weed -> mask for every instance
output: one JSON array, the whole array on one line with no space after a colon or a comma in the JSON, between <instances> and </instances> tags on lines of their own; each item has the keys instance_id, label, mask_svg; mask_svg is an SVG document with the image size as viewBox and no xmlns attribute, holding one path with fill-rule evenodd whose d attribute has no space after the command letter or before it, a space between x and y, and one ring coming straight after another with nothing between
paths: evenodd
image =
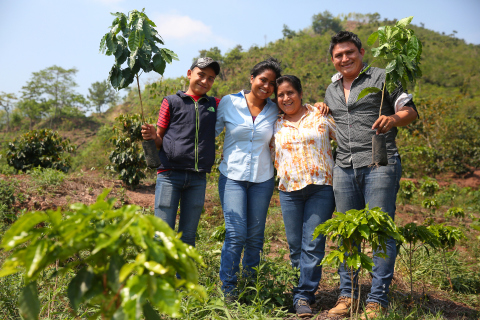
<instances>
[{"instance_id":1,"label":"weed","mask_svg":"<svg viewBox=\"0 0 480 320\"><path fill-rule=\"evenodd\" d=\"M50 189L55 189L62 184L64 180L66 175L62 172L51 168L45 168L37 167L30 170L26 172L31 176L34 183L37 188L47 189L52 188Z\"/></svg>"}]
</instances>

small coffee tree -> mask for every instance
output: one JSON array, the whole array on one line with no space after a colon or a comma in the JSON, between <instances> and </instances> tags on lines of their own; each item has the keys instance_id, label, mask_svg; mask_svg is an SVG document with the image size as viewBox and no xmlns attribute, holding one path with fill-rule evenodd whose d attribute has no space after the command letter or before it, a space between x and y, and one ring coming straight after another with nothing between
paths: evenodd
<instances>
[{"instance_id":1,"label":"small coffee tree","mask_svg":"<svg viewBox=\"0 0 480 320\"><path fill-rule=\"evenodd\" d=\"M354 276L362 267L371 273L374 265L373 259L364 253L366 245L371 246L377 257L383 258L387 258L386 251L386 246L388 239L393 238L398 241L403 242L404 240L393 220L387 213L383 212L377 207L369 209L368 203L364 209L358 210L352 209L345 213L335 212L335 217L316 227L313 235L314 239L322 233L332 241L337 243L338 247L331 247L330 253L323 258L321 265L330 265L337 268L345 261L345 267L349 270L352 281L352 299L354 295ZM353 306L351 309L351 316L353 319Z\"/></svg>"},{"instance_id":2,"label":"small coffee tree","mask_svg":"<svg viewBox=\"0 0 480 320\"><path fill-rule=\"evenodd\" d=\"M66 212L50 210L43 212L29 212L17 220L4 235L0 246L8 256L0 270L0 278L21 271L26 284L19 295L19 310L23 319L38 319L41 305L38 295L37 281L48 270L60 263L63 267L53 274L53 277L60 277L73 271L76 275L68 281L67 295L70 303L72 316L76 316L80 306L92 310L90 319L141 319L161 319L154 307L160 312L176 317L181 316L180 300L187 293L197 298L205 296L204 288L198 285L198 273L195 263L203 265L202 259L193 247L183 243L175 232L164 221L152 215L142 215L138 206L125 206L114 210L116 199L106 199L110 190L105 190L93 205L75 204Z\"/></svg>"},{"instance_id":3,"label":"small coffee tree","mask_svg":"<svg viewBox=\"0 0 480 320\"><path fill-rule=\"evenodd\" d=\"M166 65L174 60L178 60L178 56L171 50L164 48L159 48L158 45L164 45L163 41L158 33L154 28L156 26L153 21L148 18L143 9L141 12L134 10L129 12L128 16L119 12L112 14L115 18L109 32L105 34L100 43L100 52L109 56L114 55L115 59L115 63L110 71L108 79L113 87L118 90L129 86L136 79L138 92L140 100L142 120L145 124L142 99L139 81L140 72L147 72L154 71L163 76ZM142 142L148 167L158 167L160 162L154 140L152 140Z\"/></svg>"}]
</instances>

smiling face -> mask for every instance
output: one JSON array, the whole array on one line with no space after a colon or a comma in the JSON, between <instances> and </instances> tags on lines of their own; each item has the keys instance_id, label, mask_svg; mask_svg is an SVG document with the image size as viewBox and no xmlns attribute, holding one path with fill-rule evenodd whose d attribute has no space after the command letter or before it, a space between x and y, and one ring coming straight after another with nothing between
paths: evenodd
<instances>
[{"instance_id":1,"label":"smiling face","mask_svg":"<svg viewBox=\"0 0 480 320\"><path fill-rule=\"evenodd\" d=\"M352 80L356 78L361 71L363 67L363 57L365 52L362 47L359 51L353 42L343 42L335 45L332 51L332 61L337 71L341 73L346 80Z\"/></svg>"},{"instance_id":2,"label":"smiling face","mask_svg":"<svg viewBox=\"0 0 480 320\"><path fill-rule=\"evenodd\" d=\"M267 69L255 77L252 74L250 79L251 87L251 93L258 99L264 100L271 96L275 90L276 78L276 74L273 70Z\"/></svg>"},{"instance_id":3,"label":"smiling face","mask_svg":"<svg viewBox=\"0 0 480 320\"><path fill-rule=\"evenodd\" d=\"M302 94L295 89L290 82L285 81L279 85L277 89L277 102L280 109L286 114L292 117L304 111L302 108Z\"/></svg>"},{"instance_id":4,"label":"smiling face","mask_svg":"<svg viewBox=\"0 0 480 320\"><path fill-rule=\"evenodd\" d=\"M202 96L208 92L211 88L213 84L216 77L215 71L210 67L203 68L195 67L194 70L187 70L187 76L190 81L188 90L187 90L186 94L198 96Z\"/></svg>"}]
</instances>

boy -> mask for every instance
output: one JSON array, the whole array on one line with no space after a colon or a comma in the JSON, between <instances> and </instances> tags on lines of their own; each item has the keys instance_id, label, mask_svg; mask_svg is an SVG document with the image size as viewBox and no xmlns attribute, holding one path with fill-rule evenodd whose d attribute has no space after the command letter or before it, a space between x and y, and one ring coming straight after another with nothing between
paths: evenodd
<instances>
[{"instance_id":1,"label":"boy","mask_svg":"<svg viewBox=\"0 0 480 320\"><path fill-rule=\"evenodd\" d=\"M180 215L178 232L182 232L181 240L190 245L195 246L195 235L204 203L206 183L206 173L210 171L215 159L215 132L216 110L220 100L206 95L220 71L220 64L209 57L197 59L186 73L190 81L187 92L178 91L175 95L165 97L160 108L156 131L154 125L146 124L142 126L142 135L145 140L154 140L159 152L161 163L157 170L157 178L155 194L155 215L168 223L170 227L174 230L178 205L180 200Z\"/></svg>"}]
</instances>

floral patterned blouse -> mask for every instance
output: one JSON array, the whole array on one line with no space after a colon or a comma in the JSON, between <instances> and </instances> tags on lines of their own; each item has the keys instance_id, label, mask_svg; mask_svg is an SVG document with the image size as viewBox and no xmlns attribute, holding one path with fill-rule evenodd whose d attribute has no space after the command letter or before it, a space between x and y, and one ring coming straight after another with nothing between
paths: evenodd
<instances>
[{"instance_id":1,"label":"floral patterned blouse","mask_svg":"<svg viewBox=\"0 0 480 320\"><path fill-rule=\"evenodd\" d=\"M279 190L288 192L293 191L300 190L310 184L325 185L332 185L333 181L332 176L334 163L331 148L330 139L336 139L335 134L336 125L331 114L326 117L321 115L318 109L306 104L307 110L298 123L298 128L281 115L275 124L274 131L274 136L270 144L272 156L277 173L280 179L279 186Z\"/></svg>"}]
</instances>

